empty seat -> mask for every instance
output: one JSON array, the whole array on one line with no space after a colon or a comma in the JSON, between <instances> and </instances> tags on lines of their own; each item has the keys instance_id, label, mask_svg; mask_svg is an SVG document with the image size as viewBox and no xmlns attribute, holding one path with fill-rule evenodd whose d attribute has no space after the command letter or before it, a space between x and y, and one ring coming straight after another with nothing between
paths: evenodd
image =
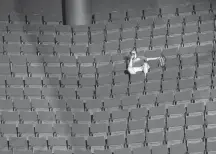
<instances>
[{"instance_id":1,"label":"empty seat","mask_svg":"<svg viewBox=\"0 0 216 154\"><path fill-rule=\"evenodd\" d=\"M95 77L90 77L86 76L88 77L83 76L83 77L79 79L79 86L84 88L87 87L92 87L96 85L96 82Z\"/></svg>"},{"instance_id":2,"label":"empty seat","mask_svg":"<svg viewBox=\"0 0 216 154\"><path fill-rule=\"evenodd\" d=\"M6 99L8 100L4 99L0 99L0 103L1 101L0 105L0 109L5 111L8 110L13 110L13 104L12 100Z\"/></svg>"},{"instance_id":3,"label":"empty seat","mask_svg":"<svg viewBox=\"0 0 216 154\"><path fill-rule=\"evenodd\" d=\"M184 91L178 92L175 94L175 98L176 102L180 101L178 102L183 101L191 101L192 95L192 91L190 90L186 90Z\"/></svg>"},{"instance_id":4,"label":"empty seat","mask_svg":"<svg viewBox=\"0 0 216 154\"><path fill-rule=\"evenodd\" d=\"M23 79L20 77L7 77L6 82L6 84L8 87L13 86L11 87L15 86L18 86L23 87Z\"/></svg>"},{"instance_id":5,"label":"empty seat","mask_svg":"<svg viewBox=\"0 0 216 154\"><path fill-rule=\"evenodd\" d=\"M21 52L22 54L20 44L4 44L3 49L4 47L4 52L8 54L14 54L15 56L15 53L17 57L20 56Z\"/></svg>"},{"instance_id":6,"label":"empty seat","mask_svg":"<svg viewBox=\"0 0 216 154\"><path fill-rule=\"evenodd\" d=\"M185 118L181 116L177 117L171 117L167 119L167 126L168 128L173 127L183 127L185 124Z\"/></svg>"},{"instance_id":7,"label":"empty seat","mask_svg":"<svg viewBox=\"0 0 216 154\"><path fill-rule=\"evenodd\" d=\"M159 91L161 90L161 82L159 81L154 80L156 81L148 82L146 83L145 87L145 91L148 93Z\"/></svg>"},{"instance_id":8,"label":"empty seat","mask_svg":"<svg viewBox=\"0 0 216 154\"><path fill-rule=\"evenodd\" d=\"M54 35L50 35L46 34L47 35L39 35L38 38L38 43L41 44L53 44L54 45L55 44L55 40Z\"/></svg>"},{"instance_id":9,"label":"empty seat","mask_svg":"<svg viewBox=\"0 0 216 154\"><path fill-rule=\"evenodd\" d=\"M180 71L180 77L183 78L193 78L194 77L196 72L195 71L195 67L183 67Z\"/></svg>"},{"instance_id":10,"label":"empty seat","mask_svg":"<svg viewBox=\"0 0 216 154\"><path fill-rule=\"evenodd\" d=\"M150 148L146 146L147 147L138 147L134 149L133 148L133 153L136 154L142 154L144 152L147 154L151 154L151 149Z\"/></svg>"},{"instance_id":11,"label":"empty seat","mask_svg":"<svg viewBox=\"0 0 216 154\"><path fill-rule=\"evenodd\" d=\"M38 116L36 112L34 111L30 112L26 111L21 111L20 114L20 120L24 123L28 124L29 123L34 123L38 122L38 120L37 116ZM29 129L30 126L25 126L26 128L24 129L28 129L27 128ZM25 132L20 132L23 133Z\"/></svg>"},{"instance_id":12,"label":"empty seat","mask_svg":"<svg viewBox=\"0 0 216 154\"><path fill-rule=\"evenodd\" d=\"M3 38L4 38L4 42L7 43L21 43L21 36L18 34L12 33L9 33L5 34Z\"/></svg>"},{"instance_id":13,"label":"empty seat","mask_svg":"<svg viewBox=\"0 0 216 154\"><path fill-rule=\"evenodd\" d=\"M45 76L45 74L44 67L42 66L28 66L27 70L28 68L28 73L30 77L34 76L32 77L37 76Z\"/></svg>"},{"instance_id":14,"label":"empty seat","mask_svg":"<svg viewBox=\"0 0 216 154\"><path fill-rule=\"evenodd\" d=\"M131 110L130 115L131 119L136 119L134 120L141 119L145 118L148 114L148 110L144 107L143 108L139 108L133 109Z\"/></svg>"},{"instance_id":15,"label":"empty seat","mask_svg":"<svg viewBox=\"0 0 216 154\"><path fill-rule=\"evenodd\" d=\"M190 126L196 125L200 125L201 127L204 123L204 120L203 115L199 115L195 116L187 116L186 119L186 126L192 125Z\"/></svg>"},{"instance_id":16,"label":"empty seat","mask_svg":"<svg viewBox=\"0 0 216 154\"><path fill-rule=\"evenodd\" d=\"M197 128L193 129L186 129L186 134L185 132L186 138L188 141L191 140L196 140L203 139L204 135L204 130L201 128Z\"/></svg>"},{"instance_id":17,"label":"empty seat","mask_svg":"<svg viewBox=\"0 0 216 154\"><path fill-rule=\"evenodd\" d=\"M54 121L55 121L55 114L52 112L42 111L38 111L38 121L41 123L51 122L50 123Z\"/></svg>"},{"instance_id":18,"label":"empty seat","mask_svg":"<svg viewBox=\"0 0 216 154\"><path fill-rule=\"evenodd\" d=\"M46 75L51 77L54 76L61 76L61 72L62 74L61 68L56 66L54 67L49 66L45 66L44 69L44 73L45 71Z\"/></svg>"},{"instance_id":19,"label":"empty seat","mask_svg":"<svg viewBox=\"0 0 216 154\"><path fill-rule=\"evenodd\" d=\"M75 86L76 87L78 83L78 81L77 77L65 77L67 78L62 78L60 82L61 84L61 86L67 87L71 86Z\"/></svg>"},{"instance_id":20,"label":"empty seat","mask_svg":"<svg viewBox=\"0 0 216 154\"><path fill-rule=\"evenodd\" d=\"M166 91L172 90L176 90L177 88L177 80L165 80L167 81L162 81L162 86L161 84L163 92Z\"/></svg>"},{"instance_id":21,"label":"empty seat","mask_svg":"<svg viewBox=\"0 0 216 154\"><path fill-rule=\"evenodd\" d=\"M182 142L184 138L184 130L180 128L181 129L173 129L175 130L169 129L171 130L167 131L166 136L166 140L167 138L168 143L172 143L176 141L178 141Z\"/></svg>"},{"instance_id":22,"label":"empty seat","mask_svg":"<svg viewBox=\"0 0 216 154\"><path fill-rule=\"evenodd\" d=\"M67 109L70 111L74 111L72 110L79 111L84 111L84 105L83 100L76 99L72 98L68 98L70 99L67 99Z\"/></svg>"},{"instance_id":23,"label":"empty seat","mask_svg":"<svg viewBox=\"0 0 216 154\"><path fill-rule=\"evenodd\" d=\"M89 129L88 124L74 124L76 123L72 124L72 133L75 135L83 135L88 136L89 132Z\"/></svg>"},{"instance_id":24,"label":"empty seat","mask_svg":"<svg viewBox=\"0 0 216 154\"><path fill-rule=\"evenodd\" d=\"M156 146L152 148L152 153L157 154L167 154L169 149L168 148L166 145L158 145L160 146Z\"/></svg>"},{"instance_id":25,"label":"empty seat","mask_svg":"<svg viewBox=\"0 0 216 154\"><path fill-rule=\"evenodd\" d=\"M62 55L63 54L70 55L70 47L66 45L57 45L55 46L54 47L54 52L57 54ZM57 38L56 39L57 41Z\"/></svg>"},{"instance_id":26,"label":"empty seat","mask_svg":"<svg viewBox=\"0 0 216 154\"><path fill-rule=\"evenodd\" d=\"M32 148L43 148L47 147L46 138L44 137L39 137L41 138L35 137L30 137L29 140L29 146Z\"/></svg>"},{"instance_id":27,"label":"empty seat","mask_svg":"<svg viewBox=\"0 0 216 154\"><path fill-rule=\"evenodd\" d=\"M195 152L199 153L197 152L203 153L205 150L205 146L204 142L198 142L194 143L188 143L188 152L191 153L197 153Z\"/></svg>"},{"instance_id":28,"label":"empty seat","mask_svg":"<svg viewBox=\"0 0 216 154\"><path fill-rule=\"evenodd\" d=\"M179 80L179 89L183 90L184 89L190 89L194 88L194 80L190 78L191 79L183 79Z\"/></svg>"},{"instance_id":29,"label":"empty seat","mask_svg":"<svg viewBox=\"0 0 216 154\"><path fill-rule=\"evenodd\" d=\"M60 69L62 69L62 72L64 76L78 76L79 68L77 67L71 66L73 67L64 66Z\"/></svg>"},{"instance_id":30,"label":"empty seat","mask_svg":"<svg viewBox=\"0 0 216 154\"><path fill-rule=\"evenodd\" d=\"M46 112L49 108L48 101L43 99L31 99L31 102L33 110L37 110L35 111L40 110L46 110Z\"/></svg>"},{"instance_id":31,"label":"empty seat","mask_svg":"<svg viewBox=\"0 0 216 154\"><path fill-rule=\"evenodd\" d=\"M186 145L184 144L174 144L176 145L172 145L170 148L170 153L173 154L179 154L184 153L188 150L186 150Z\"/></svg>"},{"instance_id":32,"label":"empty seat","mask_svg":"<svg viewBox=\"0 0 216 154\"><path fill-rule=\"evenodd\" d=\"M42 86L41 78L39 77L26 77L24 81L26 87L33 86Z\"/></svg>"},{"instance_id":33,"label":"empty seat","mask_svg":"<svg viewBox=\"0 0 216 154\"><path fill-rule=\"evenodd\" d=\"M146 137L146 142L149 143L153 143L157 142L158 143L162 143L164 140L164 135L163 131L158 131L160 132L148 132L146 135L147 139Z\"/></svg>"},{"instance_id":34,"label":"empty seat","mask_svg":"<svg viewBox=\"0 0 216 154\"><path fill-rule=\"evenodd\" d=\"M186 110L185 109L185 105L183 104L179 104L177 105L169 106L168 109L168 115L184 115Z\"/></svg>"},{"instance_id":35,"label":"empty seat","mask_svg":"<svg viewBox=\"0 0 216 154\"><path fill-rule=\"evenodd\" d=\"M20 138L16 137L10 137L9 140L9 145L11 148L18 149L27 149L27 139L24 137L18 137Z\"/></svg>"},{"instance_id":36,"label":"empty seat","mask_svg":"<svg viewBox=\"0 0 216 154\"><path fill-rule=\"evenodd\" d=\"M159 94L157 98L157 104L158 102L160 106L161 103L161 105L165 103L166 104L173 104L174 100L174 94L171 90L170 92L164 92Z\"/></svg>"},{"instance_id":37,"label":"empty seat","mask_svg":"<svg viewBox=\"0 0 216 154\"><path fill-rule=\"evenodd\" d=\"M62 124L54 124L53 127L53 131L59 136L69 136L67 135L71 134L71 126L70 128L69 124L64 124L60 123Z\"/></svg>"},{"instance_id":38,"label":"empty seat","mask_svg":"<svg viewBox=\"0 0 216 154\"><path fill-rule=\"evenodd\" d=\"M27 76L27 67L25 66L13 65L11 69L11 72L13 76L18 76L22 75L23 76Z\"/></svg>"},{"instance_id":39,"label":"empty seat","mask_svg":"<svg viewBox=\"0 0 216 154\"><path fill-rule=\"evenodd\" d=\"M127 122L125 121L121 121L117 122L111 122L109 127L110 129L110 133L112 134L118 132L119 133L123 132L121 133L125 133L127 129Z\"/></svg>"},{"instance_id":40,"label":"empty seat","mask_svg":"<svg viewBox=\"0 0 216 154\"><path fill-rule=\"evenodd\" d=\"M146 128L146 119L142 119L138 120L130 121L129 120L128 127L129 132L135 132L139 131L143 132Z\"/></svg>"},{"instance_id":41,"label":"empty seat","mask_svg":"<svg viewBox=\"0 0 216 154\"><path fill-rule=\"evenodd\" d=\"M61 148L66 148L66 138L62 137L48 137L48 145L49 147L54 149Z\"/></svg>"},{"instance_id":42,"label":"empty seat","mask_svg":"<svg viewBox=\"0 0 216 154\"><path fill-rule=\"evenodd\" d=\"M104 147L105 145L105 140L104 136L100 136L96 137L98 136L95 137L89 136L87 142L88 146L92 147L96 146L94 147L100 147L98 146Z\"/></svg>"},{"instance_id":43,"label":"empty seat","mask_svg":"<svg viewBox=\"0 0 216 154\"><path fill-rule=\"evenodd\" d=\"M4 138L4 136L8 137L6 136L12 136L16 137L17 135L16 124L0 124L0 132Z\"/></svg>"},{"instance_id":44,"label":"empty seat","mask_svg":"<svg viewBox=\"0 0 216 154\"><path fill-rule=\"evenodd\" d=\"M123 134L119 134L121 135L117 135L109 136L107 138L107 144L109 147L112 146L123 146L125 142L125 138Z\"/></svg>"},{"instance_id":45,"label":"empty seat","mask_svg":"<svg viewBox=\"0 0 216 154\"><path fill-rule=\"evenodd\" d=\"M112 95L115 96L122 95L126 95L128 92L128 88L127 84L118 84L120 85L116 85L112 87Z\"/></svg>"},{"instance_id":46,"label":"empty seat","mask_svg":"<svg viewBox=\"0 0 216 154\"><path fill-rule=\"evenodd\" d=\"M152 105L155 104L156 100L156 95L154 94L149 94L145 95L141 95L139 99L139 103L141 106L144 105L148 104Z\"/></svg>"},{"instance_id":47,"label":"empty seat","mask_svg":"<svg viewBox=\"0 0 216 154\"><path fill-rule=\"evenodd\" d=\"M71 51L73 54L82 55L86 55L87 53L87 49L86 45L74 45L72 46L71 47Z\"/></svg>"},{"instance_id":48,"label":"empty seat","mask_svg":"<svg viewBox=\"0 0 216 154\"><path fill-rule=\"evenodd\" d=\"M54 54L54 50L52 45L42 45L44 44L37 46L37 52L41 55L45 56L46 58L46 59L44 57L44 62L47 62L46 60L48 59L47 58L50 58L48 57Z\"/></svg>"},{"instance_id":49,"label":"empty seat","mask_svg":"<svg viewBox=\"0 0 216 154\"><path fill-rule=\"evenodd\" d=\"M30 100L26 99L14 99L13 102L14 102L14 106L15 110L30 110L31 108Z\"/></svg>"},{"instance_id":50,"label":"empty seat","mask_svg":"<svg viewBox=\"0 0 216 154\"><path fill-rule=\"evenodd\" d=\"M53 133L52 124L36 124L35 127L35 133L37 137L43 137L44 135L51 136L52 136Z\"/></svg>"},{"instance_id":51,"label":"empty seat","mask_svg":"<svg viewBox=\"0 0 216 154\"><path fill-rule=\"evenodd\" d=\"M110 115L108 111L101 111L99 112L95 112L93 115L93 119L95 122L99 122L103 121L108 122L110 119Z\"/></svg>"},{"instance_id":52,"label":"empty seat","mask_svg":"<svg viewBox=\"0 0 216 154\"><path fill-rule=\"evenodd\" d=\"M76 98L76 89L74 88L60 88L59 91L59 95L63 98Z\"/></svg>"},{"instance_id":53,"label":"empty seat","mask_svg":"<svg viewBox=\"0 0 216 154\"><path fill-rule=\"evenodd\" d=\"M105 109L114 108L119 108L121 104L120 100L116 98L106 98L108 99L104 99L104 107Z\"/></svg>"},{"instance_id":54,"label":"empty seat","mask_svg":"<svg viewBox=\"0 0 216 154\"><path fill-rule=\"evenodd\" d=\"M82 99L83 98L95 98L95 88L93 87L87 87L83 88L78 88L77 90L77 94L78 98Z\"/></svg>"},{"instance_id":55,"label":"empty seat","mask_svg":"<svg viewBox=\"0 0 216 154\"><path fill-rule=\"evenodd\" d=\"M106 85L102 86L98 86L96 89L96 98L109 98L111 95L111 86L109 85Z\"/></svg>"},{"instance_id":56,"label":"empty seat","mask_svg":"<svg viewBox=\"0 0 216 154\"><path fill-rule=\"evenodd\" d=\"M78 112L74 113L74 118L78 123L81 122L86 122L90 123L91 121L91 116L89 112Z\"/></svg>"},{"instance_id":57,"label":"empty seat","mask_svg":"<svg viewBox=\"0 0 216 154\"><path fill-rule=\"evenodd\" d=\"M91 123L90 130L91 134L94 134L92 135L97 134L107 134L108 132L108 124L106 123L93 123L92 125Z\"/></svg>"},{"instance_id":58,"label":"empty seat","mask_svg":"<svg viewBox=\"0 0 216 154\"><path fill-rule=\"evenodd\" d=\"M144 88L144 82L139 82L135 83L129 84L129 93L130 95L135 94L139 94L137 93L142 94L143 94Z\"/></svg>"},{"instance_id":59,"label":"empty seat","mask_svg":"<svg viewBox=\"0 0 216 154\"><path fill-rule=\"evenodd\" d=\"M163 72L163 80L170 80L179 78L179 72L178 68L173 67L175 68L170 68Z\"/></svg>"}]
</instances>

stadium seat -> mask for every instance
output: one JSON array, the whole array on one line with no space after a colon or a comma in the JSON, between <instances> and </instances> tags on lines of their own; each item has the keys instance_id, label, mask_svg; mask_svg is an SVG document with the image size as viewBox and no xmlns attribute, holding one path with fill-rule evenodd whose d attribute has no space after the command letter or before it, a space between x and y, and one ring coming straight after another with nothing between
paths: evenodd
<instances>
[{"instance_id":1,"label":"stadium seat","mask_svg":"<svg viewBox=\"0 0 216 154\"><path fill-rule=\"evenodd\" d=\"M195 129L186 129L186 140L189 140L187 141L191 140L195 140L196 138L196 140L201 139L203 139L204 135L204 131L203 128L199 128Z\"/></svg>"},{"instance_id":2,"label":"stadium seat","mask_svg":"<svg viewBox=\"0 0 216 154\"><path fill-rule=\"evenodd\" d=\"M14 149L27 149L28 145L27 144L27 139L24 137L10 137L9 140L9 146Z\"/></svg>"},{"instance_id":3,"label":"stadium seat","mask_svg":"<svg viewBox=\"0 0 216 154\"><path fill-rule=\"evenodd\" d=\"M38 122L38 120L37 116L38 116L36 112L35 111L29 112L25 111L21 111L20 114L20 119L23 123L27 124L30 123L34 123ZM19 126L21 127L21 130L18 131L22 131L23 129L26 130L24 129L29 129L34 126L28 125ZM21 134L25 132L20 132Z\"/></svg>"},{"instance_id":4,"label":"stadium seat","mask_svg":"<svg viewBox=\"0 0 216 154\"><path fill-rule=\"evenodd\" d=\"M163 131L160 131L156 132L147 132L146 137L146 141L148 144L151 143L163 143L164 141L164 135Z\"/></svg>"},{"instance_id":5,"label":"stadium seat","mask_svg":"<svg viewBox=\"0 0 216 154\"><path fill-rule=\"evenodd\" d=\"M55 114L52 112L42 111L38 111L38 122L41 123L51 123L55 121Z\"/></svg>"},{"instance_id":6,"label":"stadium seat","mask_svg":"<svg viewBox=\"0 0 216 154\"><path fill-rule=\"evenodd\" d=\"M160 154L158 153L163 154L167 154L168 152L168 147L165 145L158 145L160 146L156 146L152 148L152 153L156 154Z\"/></svg>"},{"instance_id":7,"label":"stadium seat","mask_svg":"<svg viewBox=\"0 0 216 154\"><path fill-rule=\"evenodd\" d=\"M119 147L123 147L125 143L125 138L123 134L119 134L121 135L117 135L109 136L107 138L107 146L111 148L112 148L112 146L116 147L121 146Z\"/></svg>"},{"instance_id":8,"label":"stadium seat","mask_svg":"<svg viewBox=\"0 0 216 154\"><path fill-rule=\"evenodd\" d=\"M180 142L178 141L182 142L184 138L184 132L182 128L179 129L169 130L165 133L168 133L166 135L166 139L168 143L172 144L174 142Z\"/></svg>"},{"instance_id":9,"label":"stadium seat","mask_svg":"<svg viewBox=\"0 0 216 154\"><path fill-rule=\"evenodd\" d=\"M31 108L30 100L26 99L14 99L13 101L14 105L14 109L17 110L30 110Z\"/></svg>"},{"instance_id":10,"label":"stadium seat","mask_svg":"<svg viewBox=\"0 0 216 154\"><path fill-rule=\"evenodd\" d=\"M17 135L16 124L0 124L0 130L1 130L0 132L4 138L4 135L6 137L11 136L12 137L16 137Z\"/></svg>"},{"instance_id":11,"label":"stadium seat","mask_svg":"<svg viewBox=\"0 0 216 154\"><path fill-rule=\"evenodd\" d=\"M87 111L91 110L89 111L94 110L92 111L97 110L101 110L103 106L102 103L101 99L92 99L90 100L85 100L85 108Z\"/></svg>"},{"instance_id":12,"label":"stadium seat","mask_svg":"<svg viewBox=\"0 0 216 154\"><path fill-rule=\"evenodd\" d=\"M53 133L52 124L36 124L35 127L35 135L38 137L48 136L52 136Z\"/></svg>"},{"instance_id":13,"label":"stadium seat","mask_svg":"<svg viewBox=\"0 0 216 154\"><path fill-rule=\"evenodd\" d=\"M187 147L188 145L188 152L190 153L201 152L201 153L205 151L205 146L204 142L199 142L195 143L188 143Z\"/></svg>"},{"instance_id":14,"label":"stadium seat","mask_svg":"<svg viewBox=\"0 0 216 154\"><path fill-rule=\"evenodd\" d=\"M46 138L44 137L39 137L41 138L35 137L29 137L29 144L30 148L34 149L43 148L47 147Z\"/></svg>"},{"instance_id":15,"label":"stadium seat","mask_svg":"<svg viewBox=\"0 0 216 154\"><path fill-rule=\"evenodd\" d=\"M20 77L10 77L10 76L6 78L6 85L9 87L23 87L23 79Z\"/></svg>"},{"instance_id":16,"label":"stadium seat","mask_svg":"<svg viewBox=\"0 0 216 154\"><path fill-rule=\"evenodd\" d=\"M172 145L170 148L170 153L173 154L181 154L183 151L183 153L187 151L186 146L185 144L174 144L176 145Z\"/></svg>"},{"instance_id":17,"label":"stadium seat","mask_svg":"<svg viewBox=\"0 0 216 154\"><path fill-rule=\"evenodd\" d=\"M69 136L67 135L71 134L71 126L70 128L69 124L54 124L53 126L53 130L57 135L58 136Z\"/></svg>"},{"instance_id":18,"label":"stadium seat","mask_svg":"<svg viewBox=\"0 0 216 154\"><path fill-rule=\"evenodd\" d=\"M48 137L48 147L51 149L65 148L66 150L66 138L62 137Z\"/></svg>"}]
</instances>

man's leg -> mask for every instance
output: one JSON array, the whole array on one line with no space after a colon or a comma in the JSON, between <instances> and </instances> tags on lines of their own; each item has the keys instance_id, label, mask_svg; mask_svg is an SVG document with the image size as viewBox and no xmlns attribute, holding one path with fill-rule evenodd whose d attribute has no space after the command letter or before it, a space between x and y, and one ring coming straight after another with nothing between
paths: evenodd
<instances>
[{"instance_id":1,"label":"man's leg","mask_svg":"<svg viewBox=\"0 0 216 154\"><path fill-rule=\"evenodd\" d=\"M142 67L143 67L143 71L145 75L145 78L146 76L149 71L150 67L148 63L144 63Z\"/></svg>"},{"instance_id":2,"label":"man's leg","mask_svg":"<svg viewBox=\"0 0 216 154\"><path fill-rule=\"evenodd\" d=\"M131 74L136 74L138 72L142 72L143 71L143 67L128 67L128 72Z\"/></svg>"}]
</instances>

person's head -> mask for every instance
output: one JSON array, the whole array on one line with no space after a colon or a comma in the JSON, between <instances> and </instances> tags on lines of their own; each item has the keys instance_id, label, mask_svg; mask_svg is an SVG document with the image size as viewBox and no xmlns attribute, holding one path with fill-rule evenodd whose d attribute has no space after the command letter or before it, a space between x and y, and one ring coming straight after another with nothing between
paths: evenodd
<instances>
[{"instance_id":1,"label":"person's head","mask_svg":"<svg viewBox=\"0 0 216 154\"><path fill-rule=\"evenodd\" d=\"M137 57L137 52L134 50L132 50L130 54L131 54L132 59L136 59Z\"/></svg>"}]
</instances>

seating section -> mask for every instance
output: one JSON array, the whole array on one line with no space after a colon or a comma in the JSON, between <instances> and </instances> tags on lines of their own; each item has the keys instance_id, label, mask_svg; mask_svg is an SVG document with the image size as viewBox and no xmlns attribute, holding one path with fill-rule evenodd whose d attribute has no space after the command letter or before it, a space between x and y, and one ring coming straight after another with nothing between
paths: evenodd
<instances>
[{"instance_id":1,"label":"seating section","mask_svg":"<svg viewBox=\"0 0 216 154\"><path fill-rule=\"evenodd\" d=\"M115 12L109 13L109 21L105 24L100 23L98 15L92 15L92 25L70 27L62 25L62 21L44 16L11 14L0 21L0 138L0 154L116 154L143 154L213 153L216 151L215 145L216 131L216 92L215 87L216 83L215 76L216 72L215 65L215 18L213 5L209 4L209 10L203 10L201 6L197 4L189 7L180 6L176 9L159 9L157 13L143 10L138 21L138 15L133 16L133 12L127 11L122 21L116 19L123 16ZM127 64L126 60L128 53L132 49L137 50L139 55L143 55L147 57L154 57L163 56L165 60L165 66L161 67L158 61L150 61L149 64L151 68L146 77L141 73L130 75L126 72Z\"/></svg>"}]
</instances>

